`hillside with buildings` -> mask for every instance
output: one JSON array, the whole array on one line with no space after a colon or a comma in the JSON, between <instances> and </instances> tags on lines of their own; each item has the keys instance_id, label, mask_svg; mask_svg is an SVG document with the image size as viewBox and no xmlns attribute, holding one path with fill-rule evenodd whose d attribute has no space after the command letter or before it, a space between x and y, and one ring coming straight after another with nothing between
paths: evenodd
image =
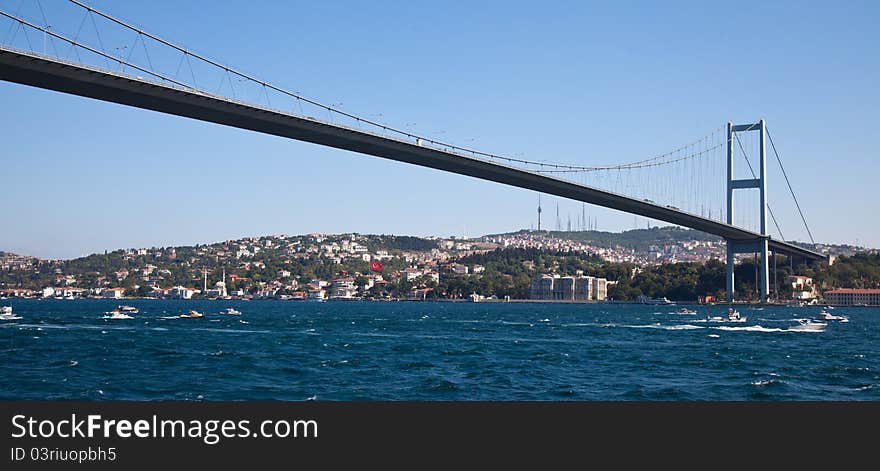
<instances>
[{"instance_id":1,"label":"hillside with buildings","mask_svg":"<svg viewBox=\"0 0 880 471\"><path fill-rule=\"evenodd\" d=\"M664 296L679 300L695 300L702 297L722 297L724 288L724 242L699 232L675 228L654 228L614 234L594 231L570 232L523 231L485 236L473 239L352 234L323 234L259 236L192 246L123 249L69 260L51 260L0 252L0 296L75 298L89 296L113 298L132 297L174 298L325 299L480 299L484 298L583 301L630 300ZM773 290L779 298L812 300L823 290L838 288L880 289L879 256L866 253L853 256L841 255L830 268L809 268L780 263ZM754 266L750 256L737 259L737 291L747 299L754 294Z\"/></svg>"}]
</instances>

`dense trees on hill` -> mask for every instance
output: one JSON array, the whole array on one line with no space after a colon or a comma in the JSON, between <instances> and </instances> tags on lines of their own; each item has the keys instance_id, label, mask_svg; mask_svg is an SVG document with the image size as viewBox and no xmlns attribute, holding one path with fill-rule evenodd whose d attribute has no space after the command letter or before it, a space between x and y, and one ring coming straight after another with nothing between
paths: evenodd
<instances>
[{"instance_id":1,"label":"dense trees on hill","mask_svg":"<svg viewBox=\"0 0 880 471\"><path fill-rule=\"evenodd\" d=\"M410 236L378 235L369 235L364 245L372 252L382 249L387 250L420 251L428 251L438 247L437 242L433 240Z\"/></svg>"},{"instance_id":2,"label":"dense trees on hill","mask_svg":"<svg viewBox=\"0 0 880 471\"><path fill-rule=\"evenodd\" d=\"M837 259L834 264L826 269L812 272L815 282L824 288L838 288L842 287L853 288L880 288L880 253L861 253L850 257L842 256Z\"/></svg>"}]
</instances>

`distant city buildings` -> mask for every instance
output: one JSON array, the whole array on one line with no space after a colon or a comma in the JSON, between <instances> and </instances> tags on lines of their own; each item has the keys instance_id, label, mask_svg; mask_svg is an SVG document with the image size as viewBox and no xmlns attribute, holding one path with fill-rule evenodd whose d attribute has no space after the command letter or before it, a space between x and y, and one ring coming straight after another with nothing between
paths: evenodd
<instances>
[{"instance_id":1,"label":"distant city buildings","mask_svg":"<svg viewBox=\"0 0 880 471\"><path fill-rule=\"evenodd\" d=\"M651 266L676 262L702 262L725 259L725 242L683 234L680 230L670 229L660 235L640 234L626 247L620 239L600 234L593 240L584 240L585 235L527 231L470 239L431 237L374 236L355 234L319 234L252 237L190 247L160 247L117 250L108 258L85 268L82 262L71 264L62 260L46 260L0 252L0 297L36 297L68 299L85 296L118 299L129 295L171 299L212 298L285 299L454 299L493 300L493 295L512 293L535 300L578 301L601 301L607 298L608 286L616 282L593 276L585 276L586 264L576 271L537 259L518 259L514 268L474 256L500 248L537 250L557 255L589 256L585 263L622 262L632 264L627 276L634 277ZM822 294L811 278L797 275L789 279L794 301L815 302ZM875 302L870 293L834 291L826 292L826 297L841 303L864 304ZM822 246L824 251L844 254L848 247ZM370 270L369 262L382 262L384 269ZM34 283L34 273L41 277Z\"/></svg>"}]
</instances>

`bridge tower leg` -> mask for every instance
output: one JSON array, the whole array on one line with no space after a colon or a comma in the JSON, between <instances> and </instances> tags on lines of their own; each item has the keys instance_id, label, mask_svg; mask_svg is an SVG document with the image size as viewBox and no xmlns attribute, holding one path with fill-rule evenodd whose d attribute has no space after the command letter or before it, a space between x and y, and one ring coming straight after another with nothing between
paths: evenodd
<instances>
[{"instance_id":1,"label":"bridge tower leg","mask_svg":"<svg viewBox=\"0 0 880 471\"><path fill-rule=\"evenodd\" d=\"M742 125L734 125L728 122L727 156L727 224L734 225L734 191L740 189L758 189L760 193L760 239L744 241L726 240L727 250L726 296L728 302L733 302L735 298L734 262L736 253L760 253L760 299L762 303L767 302L769 295L769 236L767 232L767 207L766 138L765 123L763 119L757 123ZM734 163L733 142L736 132L746 132L755 131L760 132L759 174L756 178L748 179L734 179Z\"/></svg>"},{"instance_id":2,"label":"bridge tower leg","mask_svg":"<svg viewBox=\"0 0 880 471\"><path fill-rule=\"evenodd\" d=\"M727 202L726 221L728 225L733 225L733 212L734 208L733 189L734 162L733 155L733 126L732 122L728 122L727 129ZM726 294L727 302L733 302L735 298L734 293L734 260L735 262L734 242L728 239L726 242L727 255L726 276Z\"/></svg>"}]
</instances>

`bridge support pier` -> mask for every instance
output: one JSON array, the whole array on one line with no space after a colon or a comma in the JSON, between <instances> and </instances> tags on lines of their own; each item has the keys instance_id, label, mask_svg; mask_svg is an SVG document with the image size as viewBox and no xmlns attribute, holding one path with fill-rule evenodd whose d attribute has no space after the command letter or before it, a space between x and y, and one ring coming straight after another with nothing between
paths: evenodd
<instances>
[{"instance_id":1,"label":"bridge support pier","mask_svg":"<svg viewBox=\"0 0 880 471\"><path fill-rule=\"evenodd\" d=\"M727 301L732 303L735 299L735 281L734 268L735 254L742 253L756 253L760 255L759 265L760 279L758 289L760 293L760 302L765 303L769 297L769 277L770 273L769 268L769 238L763 238L765 239L746 241L726 240L727 250L726 285Z\"/></svg>"}]
</instances>

